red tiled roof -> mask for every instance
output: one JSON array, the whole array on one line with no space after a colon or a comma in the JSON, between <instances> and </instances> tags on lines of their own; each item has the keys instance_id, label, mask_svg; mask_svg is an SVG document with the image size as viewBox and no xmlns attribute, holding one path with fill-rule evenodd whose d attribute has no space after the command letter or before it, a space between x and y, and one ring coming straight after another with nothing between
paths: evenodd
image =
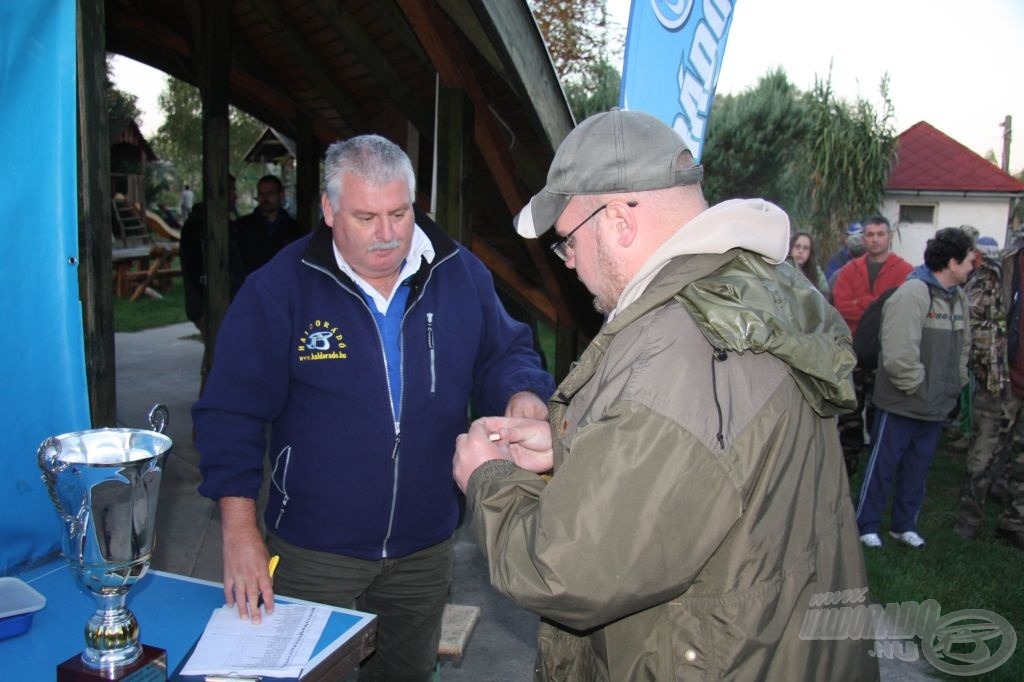
<instances>
[{"instance_id":1,"label":"red tiled roof","mask_svg":"<svg viewBox=\"0 0 1024 682\"><path fill-rule=\"evenodd\" d=\"M1024 192L1024 184L966 147L922 120L899 135L897 149L897 160L888 178L887 189L900 190L969 191L982 192Z\"/></svg>"}]
</instances>

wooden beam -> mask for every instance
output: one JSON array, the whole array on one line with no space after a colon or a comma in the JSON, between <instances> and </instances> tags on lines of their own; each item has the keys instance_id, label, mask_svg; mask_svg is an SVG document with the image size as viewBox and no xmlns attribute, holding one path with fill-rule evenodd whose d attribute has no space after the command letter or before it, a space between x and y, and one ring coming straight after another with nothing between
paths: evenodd
<instances>
[{"instance_id":1,"label":"wooden beam","mask_svg":"<svg viewBox=\"0 0 1024 682\"><path fill-rule=\"evenodd\" d=\"M506 0L477 0L489 19L488 25L501 28L490 35L493 42L501 46L507 63L503 72L514 87L531 106L529 110L538 122L540 132L553 154L562 141L574 127L574 119L534 18L526 2L510 2Z\"/></svg>"},{"instance_id":2,"label":"wooden beam","mask_svg":"<svg viewBox=\"0 0 1024 682\"><path fill-rule=\"evenodd\" d=\"M110 160L106 91L105 9L103 0L79 0L77 10L77 83L79 203L78 207L79 267L79 285L82 307L88 395L92 427L116 427L116 370L114 340L112 269L112 244L109 164Z\"/></svg>"},{"instance_id":3,"label":"wooden beam","mask_svg":"<svg viewBox=\"0 0 1024 682\"><path fill-rule=\"evenodd\" d=\"M466 91L475 108L475 138L479 149L511 213L518 211L526 202L527 198L519 187L513 172L515 166L507 150L508 141L492 113L487 98L470 68L471 59L461 51L457 37L451 29L449 22L434 3L424 3L417 0L396 0L438 71L445 85L460 86ZM562 290L553 274L546 254L537 240L527 240L527 247L534 265L540 273L544 286L558 313L558 320L571 324L575 319Z\"/></svg>"},{"instance_id":4,"label":"wooden beam","mask_svg":"<svg viewBox=\"0 0 1024 682\"><path fill-rule=\"evenodd\" d=\"M556 310L545 293L529 283L521 276L512 264L495 249L481 239L473 239L471 250L494 274L515 289L544 321L551 326L557 326Z\"/></svg>"},{"instance_id":5,"label":"wooden beam","mask_svg":"<svg viewBox=\"0 0 1024 682\"><path fill-rule=\"evenodd\" d=\"M468 246L472 241L469 224L469 213L463 187L470 176L471 148L473 141L473 107L460 87L440 87L438 95L437 122L435 196L436 221L454 239Z\"/></svg>"},{"instance_id":6,"label":"wooden beam","mask_svg":"<svg viewBox=\"0 0 1024 682\"><path fill-rule=\"evenodd\" d=\"M296 121L296 218L302 228L307 231L312 231L318 223L319 189L320 182L319 173L321 148L314 136L309 118L300 112Z\"/></svg>"},{"instance_id":7,"label":"wooden beam","mask_svg":"<svg viewBox=\"0 0 1024 682\"><path fill-rule=\"evenodd\" d=\"M364 117L344 94L344 90L322 66L323 59L308 47L307 38L295 28L277 4L271 0L249 0L250 4L262 15L267 24L274 27L294 60L319 90L320 95L345 119L352 128L359 130L366 130L366 122Z\"/></svg>"},{"instance_id":8,"label":"wooden beam","mask_svg":"<svg viewBox=\"0 0 1024 682\"><path fill-rule=\"evenodd\" d=\"M207 277L204 340L206 347L204 362L211 362L217 334L230 300L229 243L229 122L228 101L232 27L231 3L205 3L197 7L194 0L186 0L187 12L194 22L198 13L198 48L191 51L199 76L199 88L202 101L203 167L203 216L206 228L205 259Z\"/></svg>"},{"instance_id":9,"label":"wooden beam","mask_svg":"<svg viewBox=\"0 0 1024 682\"><path fill-rule=\"evenodd\" d=\"M343 5L335 1L323 0L311 0L330 28L338 34L348 48L372 75L374 80L403 113L423 135L432 136L433 122L429 114L429 104L419 101L411 89L407 86L405 78L392 66L386 55L371 41L352 15L344 9Z\"/></svg>"}]
</instances>

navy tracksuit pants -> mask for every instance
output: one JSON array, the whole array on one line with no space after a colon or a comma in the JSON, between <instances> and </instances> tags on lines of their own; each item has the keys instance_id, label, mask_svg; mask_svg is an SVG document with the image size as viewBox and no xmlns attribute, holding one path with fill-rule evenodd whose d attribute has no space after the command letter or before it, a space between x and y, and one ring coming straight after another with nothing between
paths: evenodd
<instances>
[{"instance_id":1,"label":"navy tracksuit pants","mask_svg":"<svg viewBox=\"0 0 1024 682\"><path fill-rule=\"evenodd\" d=\"M877 409L872 436L872 450L861 487L856 515L860 534L878 533L891 490L893 494L890 529L894 532L916 531L917 516L924 501L926 478L936 451L943 423L909 418Z\"/></svg>"}]
</instances>

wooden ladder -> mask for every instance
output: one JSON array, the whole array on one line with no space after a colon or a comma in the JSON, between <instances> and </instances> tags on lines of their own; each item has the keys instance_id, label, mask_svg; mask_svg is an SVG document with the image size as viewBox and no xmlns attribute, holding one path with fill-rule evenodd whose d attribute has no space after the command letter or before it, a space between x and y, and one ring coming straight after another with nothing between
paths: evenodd
<instances>
[{"instance_id":1,"label":"wooden ladder","mask_svg":"<svg viewBox=\"0 0 1024 682\"><path fill-rule=\"evenodd\" d=\"M119 195L112 200L115 223L115 238L120 240L121 246L126 247L145 245L153 242L153 237L148 227L128 201Z\"/></svg>"}]
</instances>

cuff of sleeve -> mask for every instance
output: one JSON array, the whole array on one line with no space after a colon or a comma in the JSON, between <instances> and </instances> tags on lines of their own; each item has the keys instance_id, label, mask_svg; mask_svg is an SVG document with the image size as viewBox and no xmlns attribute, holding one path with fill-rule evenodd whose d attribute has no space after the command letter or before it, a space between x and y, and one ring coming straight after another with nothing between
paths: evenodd
<instances>
[{"instance_id":1,"label":"cuff of sleeve","mask_svg":"<svg viewBox=\"0 0 1024 682\"><path fill-rule=\"evenodd\" d=\"M507 477L519 469L516 464L510 461L502 459L495 459L483 463L473 472L467 484L466 495L468 500L471 504L479 487L484 483L491 480Z\"/></svg>"}]
</instances>

